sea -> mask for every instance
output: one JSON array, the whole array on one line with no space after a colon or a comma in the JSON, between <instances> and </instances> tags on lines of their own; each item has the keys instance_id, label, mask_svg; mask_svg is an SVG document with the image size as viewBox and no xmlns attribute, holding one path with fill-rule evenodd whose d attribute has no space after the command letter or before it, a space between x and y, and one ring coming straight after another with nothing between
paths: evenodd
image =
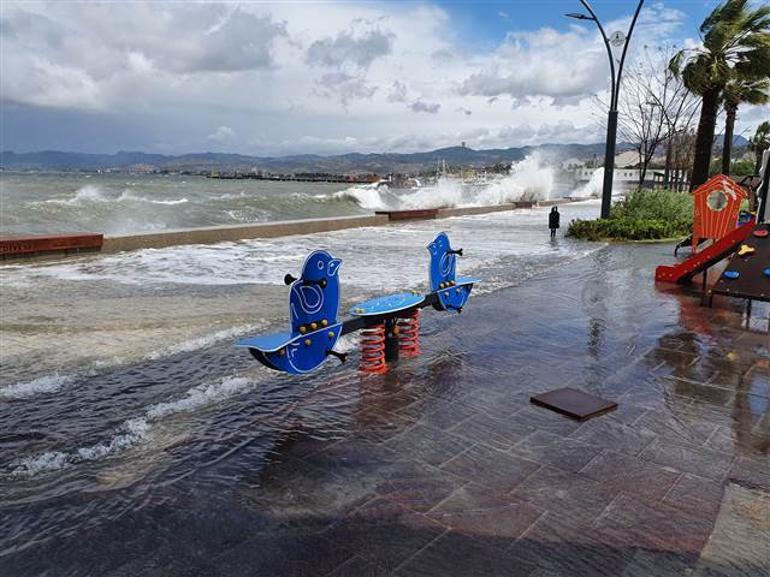
<instances>
[{"instance_id":1,"label":"sea","mask_svg":"<svg viewBox=\"0 0 770 577\"><path fill-rule=\"evenodd\" d=\"M7 262L0 266L0 564L17 554L139 512L161 494L174 507L173 485L186 479L201 496L238 482L238 470L258 471L276 443L301 419L330 431L350 417L350 399L332 399L317 392L344 378L355 378L357 336L344 336L339 349L351 352L350 367L327 363L317 375L295 379L270 371L232 344L242 336L283 329L289 316L284 274L297 275L307 253L324 248L341 259L342 317L358 301L389 292L427 289L428 245L439 231L448 231L454 247L464 249L458 273L482 279L472 298L503 290L602 250L601 244L549 238L546 207L315 234L80 256L36 262ZM375 209L491 205L525 199L549 199L577 192L558 188L553 172L529 158L498 179L466 184L446 178L417 189L393 190L384 187L213 179L189 176L102 174L2 174L2 234L95 230L108 234L368 213ZM574 218L594 218L600 202L589 199L561 206L563 228Z\"/></svg>"},{"instance_id":2,"label":"sea","mask_svg":"<svg viewBox=\"0 0 770 577\"><path fill-rule=\"evenodd\" d=\"M415 188L401 189L376 184L351 186L343 183L316 183L238 179L219 179L193 175L59 172L50 173L0 172L0 234L16 234L94 231L109 235L221 225L236 225L283 220L365 214L378 210L384 210L495 205L522 200L539 200L571 194L588 197L596 192L596 182L574 190L570 183L560 181L558 172L534 154L512 166L507 175L492 175L468 183L447 175Z\"/></svg>"}]
</instances>

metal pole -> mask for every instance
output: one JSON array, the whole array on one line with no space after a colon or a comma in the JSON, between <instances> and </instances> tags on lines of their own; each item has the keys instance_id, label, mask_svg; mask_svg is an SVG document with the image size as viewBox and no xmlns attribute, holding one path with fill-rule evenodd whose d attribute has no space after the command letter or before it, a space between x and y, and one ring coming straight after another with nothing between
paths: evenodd
<instances>
[{"instance_id":1,"label":"metal pole","mask_svg":"<svg viewBox=\"0 0 770 577\"><path fill-rule=\"evenodd\" d=\"M764 161L763 180L760 187L759 196L760 205L759 205L757 217L757 223L761 224L765 222L766 214L767 213L766 208L768 200L768 190L770 187L770 148L764 152Z\"/></svg>"},{"instance_id":2,"label":"metal pole","mask_svg":"<svg viewBox=\"0 0 770 577\"><path fill-rule=\"evenodd\" d=\"M618 113L617 109L610 109L608 116L606 141L604 167L602 200L601 205L601 219L609 218L611 209L611 202L613 186L614 170L614 163L616 144L617 123Z\"/></svg>"},{"instance_id":3,"label":"metal pole","mask_svg":"<svg viewBox=\"0 0 770 577\"><path fill-rule=\"evenodd\" d=\"M609 40L596 14L587 0L580 0L581 3L590 14L597 26L603 38L609 59L611 74L611 95L610 108L608 114L608 121L605 154L601 211L601 218L609 218L610 214L614 172L614 161L616 148L619 90L623 66L627 52L628 45L644 1L640 0L638 4L627 34L616 78L615 67L615 62L613 57Z\"/></svg>"}]
</instances>

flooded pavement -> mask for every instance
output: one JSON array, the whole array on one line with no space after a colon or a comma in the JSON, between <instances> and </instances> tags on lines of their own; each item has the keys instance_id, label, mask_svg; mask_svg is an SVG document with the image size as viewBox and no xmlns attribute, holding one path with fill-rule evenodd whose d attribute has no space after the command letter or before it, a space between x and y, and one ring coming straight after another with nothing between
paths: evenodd
<instances>
[{"instance_id":1,"label":"flooded pavement","mask_svg":"<svg viewBox=\"0 0 770 577\"><path fill-rule=\"evenodd\" d=\"M3 575L198 576L434 575L439 576L762 576L770 574L770 343L767 305L756 306L748 320L737 302L717 299L715 309L701 308L698 296L675 287L656 289L652 280L655 265L670 260L670 245L603 246L491 292L475 295L461 316L425 311L420 358L405 360L386 375L359 376L354 339L346 341L352 357L346 366L329 363L313 376L290 378L270 373L225 341L130 362L92 375L80 375L50 395L7 398L0 406L0 564ZM619 402L618 410L581 424L528 403L531 395L567 385Z\"/></svg>"}]
</instances>

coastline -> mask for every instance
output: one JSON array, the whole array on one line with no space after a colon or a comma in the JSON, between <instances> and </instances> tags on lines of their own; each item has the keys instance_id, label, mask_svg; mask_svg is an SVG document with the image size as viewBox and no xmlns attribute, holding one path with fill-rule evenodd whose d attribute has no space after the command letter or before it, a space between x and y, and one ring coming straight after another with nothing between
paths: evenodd
<instances>
[{"instance_id":1,"label":"coastline","mask_svg":"<svg viewBox=\"0 0 770 577\"><path fill-rule=\"evenodd\" d=\"M420 211L416 214L407 214L411 211L394 211L365 215L289 220L234 226L230 225L166 230L122 235L104 236L100 245L87 247L89 252L113 253L143 249L195 244L212 244L257 238L269 238L326 232L362 227L383 226L395 221L447 218L508 211L524 208L543 207L580 202L572 199L555 199L536 202L521 202L497 205L454 208L443 208ZM24 237L19 235L0 236L0 253L2 261L15 263L43 258L72 256L82 254L82 247L72 247L65 244L50 250L18 250ZM44 238L54 243L65 235L34 235L36 239Z\"/></svg>"}]
</instances>

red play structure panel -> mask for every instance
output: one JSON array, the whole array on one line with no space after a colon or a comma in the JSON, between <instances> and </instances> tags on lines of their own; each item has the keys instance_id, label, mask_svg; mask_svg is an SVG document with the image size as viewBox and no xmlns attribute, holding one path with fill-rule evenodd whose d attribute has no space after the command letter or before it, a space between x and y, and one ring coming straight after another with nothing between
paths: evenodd
<instances>
[{"instance_id":1,"label":"red play structure panel","mask_svg":"<svg viewBox=\"0 0 770 577\"><path fill-rule=\"evenodd\" d=\"M683 283L688 281L695 275L730 255L734 250L748 238L754 227L754 222L750 221L734 230L724 237L716 241L711 245L680 263L672 266L662 265L657 267L655 279L660 282L672 282Z\"/></svg>"},{"instance_id":2,"label":"red play structure panel","mask_svg":"<svg viewBox=\"0 0 770 577\"><path fill-rule=\"evenodd\" d=\"M693 191L694 206L693 231L693 252L697 251L697 246L701 239L721 239L731 231L735 229L741 204L748 196L748 192L726 175L718 174L711 178Z\"/></svg>"}]
</instances>

